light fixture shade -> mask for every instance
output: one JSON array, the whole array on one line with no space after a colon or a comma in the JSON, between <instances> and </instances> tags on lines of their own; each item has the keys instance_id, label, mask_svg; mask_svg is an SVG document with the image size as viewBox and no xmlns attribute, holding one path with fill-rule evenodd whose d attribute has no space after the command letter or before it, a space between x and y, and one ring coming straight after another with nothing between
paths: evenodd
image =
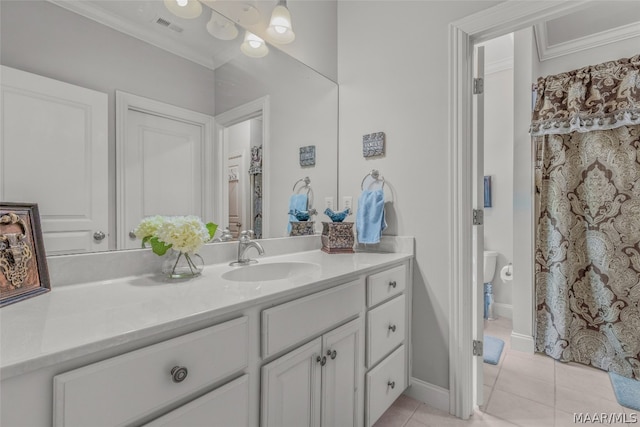
<instances>
[{"instance_id":1,"label":"light fixture shade","mask_svg":"<svg viewBox=\"0 0 640 427\"><path fill-rule=\"evenodd\" d=\"M282 1L276 6L272 12L272 14L269 27L266 29L267 33L274 42L282 44L287 44L292 42L295 38L295 34L292 29L291 16L289 11L286 6L286 2Z\"/></svg>"},{"instance_id":2,"label":"light fixture shade","mask_svg":"<svg viewBox=\"0 0 640 427\"><path fill-rule=\"evenodd\" d=\"M202 7L201 3L197 0L164 0L165 7L173 14L181 18L188 19L192 19L196 18L200 16L202 12Z\"/></svg>"},{"instance_id":3,"label":"light fixture shade","mask_svg":"<svg viewBox=\"0 0 640 427\"><path fill-rule=\"evenodd\" d=\"M269 50L268 47L263 39L248 31L246 31L244 40L241 46L241 51L246 55L250 57L258 58L263 57L267 55Z\"/></svg>"},{"instance_id":4,"label":"light fixture shade","mask_svg":"<svg viewBox=\"0 0 640 427\"><path fill-rule=\"evenodd\" d=\"M211 19L209 21L206 25L206 29L212 36L217 38L221 40L233 40L238 36L239 32L235 24L228 19L214 11L212 11Z\"/></svg>"}]
</instances>

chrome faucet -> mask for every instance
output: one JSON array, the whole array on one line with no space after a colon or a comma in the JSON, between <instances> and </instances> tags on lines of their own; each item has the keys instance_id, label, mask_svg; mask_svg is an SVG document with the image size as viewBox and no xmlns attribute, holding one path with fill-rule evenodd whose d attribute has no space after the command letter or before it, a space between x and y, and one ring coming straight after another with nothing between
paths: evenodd
<instances>
[{"instance_id":1,"label":"chrome faucet","mask_svg":"<svg viewBox=\"0 0 640 427\"><path fill-rule=\"evenodd\" d=\"M240 266L258 262L257 260L248 258L246 257L246 253L249 248L254 247L258 251L259 255L264 255L264 250L260 243L250 239L255 233L251 230L245 230L240 233L238 251L238 260L233 262L229 265L236 266Z\"/></svg>"}]
</instances>

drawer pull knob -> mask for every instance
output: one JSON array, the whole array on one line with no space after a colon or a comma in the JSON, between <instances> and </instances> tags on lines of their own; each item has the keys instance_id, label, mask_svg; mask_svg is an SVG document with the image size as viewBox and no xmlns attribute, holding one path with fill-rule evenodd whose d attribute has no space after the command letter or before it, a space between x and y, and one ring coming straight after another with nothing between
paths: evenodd
<instances>
[{"instance_id":1,"label":"drawer pull knob","mask_svg":"<svg viewBox=\"0 0 640 427\"><path fill-rule=\"evenodd\" d=\"M171 374L173 382L178 383L182 382L183 381L187 378L188 372L187 367L176 366L171 369Z\"/></svg>"},{"instance_id":2,"label":"drawer pull knob","mask_svg":"<svg viewBox=\"0 0 640 427\"><path fill-rule=\"evenodd\" d=\"M396 281L390 281L389 284L390 287L395 288L396 288L397 284Z\"/></svg>"},{"instance_id":3,"label":"drawer pull knob","mask_svg":"<svg viewBox=\"0 0 640 427\"><path fill-rule=\"evenodd\" d=\"M389 381L388 383L388 387L390 387L392 389L396 388L395 387L395 381Z\"/></svg>"},{"instance_id":4,"label":"drawer pull knob","mask_svg":"<svg viewBox=\"0 0 640 427\"><path fill-rule=\"evenodd\" d=\"M390 324L388 327L388 328L391 332L395 332L396 330L396 325Z\"/></svg>"},{"instance_id":5,"label":"drawer pull knob","mask_svg":"<svg viewBox=\"0 0 640 427\"><path fill-rule=\"evenodd\" d=\"M331 356L330 357L332 360L336 358L337 356L337 351L335 350L327 350L327 356Z\"/></svg>"},{"instance_id":6,"label":"drawer pull knob","mask_svg":"<svg viewBox=\"0 0 640 427\"><path fill-rule=\"evenodd\" d=\"M327 361L326 356L317 356L317 357L316 361L322 366L325 366Z\"/></svg>"}]
</instances>

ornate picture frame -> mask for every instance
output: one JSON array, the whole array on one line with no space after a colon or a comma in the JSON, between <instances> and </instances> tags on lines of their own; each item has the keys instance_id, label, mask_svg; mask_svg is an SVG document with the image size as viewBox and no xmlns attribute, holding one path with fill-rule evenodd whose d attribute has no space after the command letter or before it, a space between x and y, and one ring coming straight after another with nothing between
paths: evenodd
<instances>
[{"instance_id":1,"label":"ornate picture frame","mask_svg":"<svg viewBox=\"0 0 640 427\"><path fill-rule=\"evenodd\" d=\"M40 223L38 205L34 203L22 203L0 202L0 307L14 303L50 291L50 284L46 256Z\"/></svg>"}]
</instances>

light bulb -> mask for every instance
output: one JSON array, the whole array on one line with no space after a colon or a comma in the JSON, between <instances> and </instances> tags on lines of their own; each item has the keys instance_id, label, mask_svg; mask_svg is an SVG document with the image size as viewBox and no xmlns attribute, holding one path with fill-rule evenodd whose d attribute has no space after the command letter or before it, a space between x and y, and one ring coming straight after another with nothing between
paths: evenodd
<instances>
[{"instance_id":1,"label":"light bulb","mask_svg":"<svg viewBox=\"0 0 640 427\"><path fill-rule=\"evenodd\" d=\"M296 38L292 28L290 11L286 7L286 2L281 2L273 10L269 26L266 31L267 33L274 42L282 44L286 44L291 42Z\"/></svg>"},{"instance_id":2,"label":"light bulb","mask_svg":"<svg viewBox=\"0 0 640 427\"><path fill-rule=\"evenodd\" d=\"M241 51L247 56L256 58L263 57L268 54L268 48L266 44L263 39L248 31L246 31L244 40L241 46Z\"/></svg>"},{"instance_id":3,"label":"light bulb","mask_svg":"<svg viewBox=\"0 0 640 427\"><path fill-rule=\"evenodd\" d=\"M183 7L187 6L187 5L189 2L189 0L176 0L176 4L177 2L178 6Z\"/></svg>"},{"instance_id":4,"label":"light bulb","mask_svg":"<svg viewBox=\"0 0 640 427\"><path fill-rule=\"evenodd\" d=\"M173 14L181 18L188 19L192 19L196 18L200 16L202 12L202 7L201 3L197 0L164 0L165 7Z\"/></svg>"}]
</instances>

